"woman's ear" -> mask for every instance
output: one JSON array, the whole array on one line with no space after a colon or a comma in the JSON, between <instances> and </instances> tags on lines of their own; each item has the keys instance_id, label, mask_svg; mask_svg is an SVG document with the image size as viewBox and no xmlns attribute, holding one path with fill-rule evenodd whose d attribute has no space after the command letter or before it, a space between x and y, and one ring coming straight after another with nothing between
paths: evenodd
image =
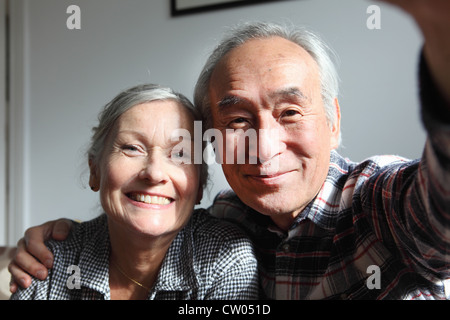
<instances>
[{"instance_id":1,"label":"woman's ear","mask_svg":"<svg viewBox=\"0 0 450 320\"><path fill-rule=\"evenodd\" d=\"M200 204L201 200L202 202L203 194L203 189L201 190L199 190L197 196L197 202L194 204Z\"/></svg>"},{"instance_id":2,"label":"woman's ear","mask_svg":"<svg viewBox=\"0 0 450 320\"><path fill-rule=\"evenodd\" d=\"M197 196L196 203L197 205L200 204L201 201L203 196L203 186L200 185L199 188Z\"/></svg>"},{"instance_id":3,"label":"woman's ear","mask_svg":"<svg viewBox=\"0 0 450 320\"><path fill-rule=\"evenodd\" d=\"M92 191L96 192L99 191L100 187L100 180L99 178L100 176L98 172L97 166L92 159L89 159L90 176L89 179L89 185Z\"/></svg>"}]
</instances>

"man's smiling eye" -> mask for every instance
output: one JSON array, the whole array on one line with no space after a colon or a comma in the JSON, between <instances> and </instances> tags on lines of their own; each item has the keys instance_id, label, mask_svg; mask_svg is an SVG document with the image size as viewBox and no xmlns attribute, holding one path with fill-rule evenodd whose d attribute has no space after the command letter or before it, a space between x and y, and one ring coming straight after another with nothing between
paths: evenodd
<instances>
[{"instance_id":1,"label":"man's smiling eye","mask_svg":"<svg viewBox=\"0 0 450 320\"><path fill-rule=\"evenodd\" d=\"M281 115L279 119L280 121L288 123L294 123L300 120L302 116L302 114L299 110L293 109L287 109L289 110L285 110Z\"/></svg>"},{"instance_id":2,"label":"man's smiling eye","mask_svg":"<svg viewBox=\"0 0 450 320\"><path fill-rule=\"evenodd\" d=\"M284 116L290 117L301 114L296 110L288 110L284 112L283 115Z\"/></svg>"},{"instance_id":3,"label":"man's smiling eye","mask_svg":"<svg viewBox=\"0 0 450 320\"><path fill-rule=\"evenodd\" d=\"M228 126L233 129L242 129L247 126L248 126L249 122L246 118L242 117L241 117L233 119L229 122Z\"/></svg>"}]
</instances>

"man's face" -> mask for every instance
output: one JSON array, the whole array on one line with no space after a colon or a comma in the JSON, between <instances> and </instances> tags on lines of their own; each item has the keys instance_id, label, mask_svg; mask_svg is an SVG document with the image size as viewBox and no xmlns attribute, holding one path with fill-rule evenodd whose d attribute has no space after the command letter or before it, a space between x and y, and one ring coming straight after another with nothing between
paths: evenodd
<instances>
[{"instance_id":1,"label":"man's face","mask_svg":"<svg viewBox=\"0 0 450 320\"><path fill-rule=\"evenodd\" d=\"M266 39L251 40L229 52L219 63L212 74L209 89L212 112L213 126L221 131L224 141L223 155L224 163L222 167L225 175L230 185L242 201L262 214L269 215L278 226L285 229L289 227L295 217L318 193L328 173L330 150L337 147L339 130L339 118L330 126L327 120L320 89L320 82L317 64L307 52L296 44L278 37ZM247 143L245 151L247 161L243 164L237 160L243 150L237 148L242 132L250 132L256 133L257 143ZM230 161L229 154L234 155L234 161ZM337 114L339 114L338 106L336 101ZM250 160L257 158L257 162Z\"/></svg>"}]
</instances>

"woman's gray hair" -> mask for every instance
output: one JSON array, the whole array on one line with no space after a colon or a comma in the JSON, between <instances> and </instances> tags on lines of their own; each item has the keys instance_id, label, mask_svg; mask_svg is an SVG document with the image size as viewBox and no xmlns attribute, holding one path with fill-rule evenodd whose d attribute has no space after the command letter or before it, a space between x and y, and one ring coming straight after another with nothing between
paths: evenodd
<instances>
[{"instance_id":1,"label":"woman's gray hair","mask_svg":"<svg viewBox=\"0 0 450 320\"><path fill-rule=\"evenodd\" d=\"M200 113L187 98L183 95L174 91L170 88L161 86L154 84L145 84L132 87L120 93L104 106L98 117L99 124L92 129L93 133L87 153L89 160L98 163L102 155L106 140L109 134L114 127L117 119L128 110L137 105L154 101L163 101L170 100L178 103L189 111L193 115L194 120L203 121L203 118ZM207 165L202 159L200 182L204 188L208 177L208 170Z\"/></svg>"},{"instance_id":2,"label":"woman's gray hair","mask_svg":"<svg viewBox=\"0 0 450 320\"><path fill-rule=\"evenodd\" d=\"M211 75L217 64L228 52L250 40L255 39L263 39L273 37L280 37L295 43L307 51L318 64L320 80L321 80L321 91L328 122L331 125L336 117L336 112L334 100L338 95L339 91L339 79L333 59L337 56L318 35L302 27L292 25L261 22L250 22L238 26L232 30L221 42L215 49L209 57L200 74L194 92L194 103L202 112L206 120L205 129L209 129L212 125L211 104L209 96L209 84Z\"/></svg>"}]
</instances>

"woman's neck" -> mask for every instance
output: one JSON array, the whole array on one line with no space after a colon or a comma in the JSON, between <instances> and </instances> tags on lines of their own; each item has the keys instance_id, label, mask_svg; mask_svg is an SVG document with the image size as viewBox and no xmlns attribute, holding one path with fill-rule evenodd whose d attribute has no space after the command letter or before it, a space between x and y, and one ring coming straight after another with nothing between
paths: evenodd
<instances>
[{"instance_id":1,"label":"woman's neck","mask_svg":"<svg viewBox=\"0 0 450 320\"><path fill-rule=\"evenodd\" d=\"M140 299L146 299L149 293L150 289L154 286L166 253L176 234L162 237L151 237L133 234L121 227L118 228L109 222L109 230L111 246L110 261L110 278L111 300L120 299L124 300L131 299L135 300Z\"/></svg>"}]
</instances>

